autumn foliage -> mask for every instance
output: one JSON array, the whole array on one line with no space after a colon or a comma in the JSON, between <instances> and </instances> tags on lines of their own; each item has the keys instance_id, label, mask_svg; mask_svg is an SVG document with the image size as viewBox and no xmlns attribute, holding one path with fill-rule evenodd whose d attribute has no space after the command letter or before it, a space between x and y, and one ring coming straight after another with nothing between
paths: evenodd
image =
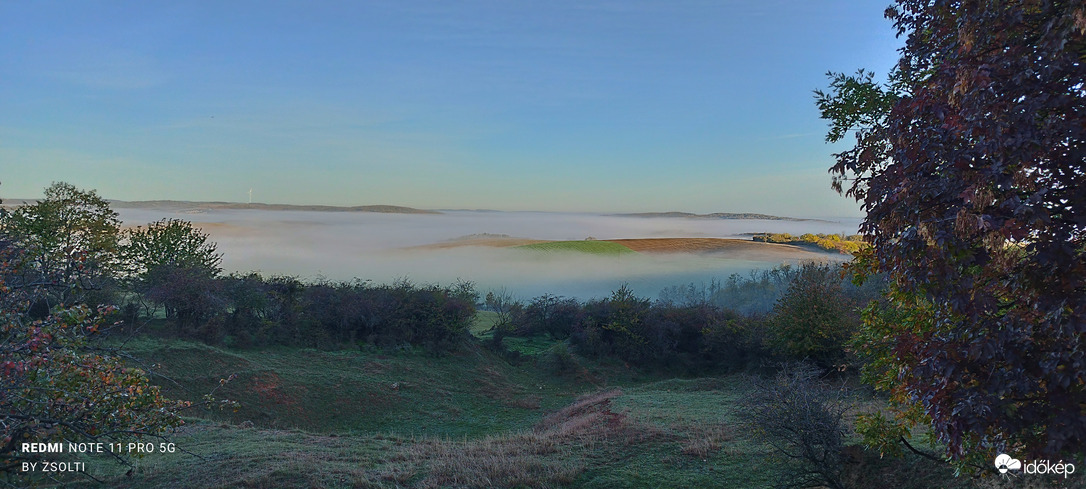
<instances>
[{"instance_id":1,"label":"autumn foliage","mask_svg":"<svg viewBox=\"0 0 1086 489\"><path fill-rule=\"evenodd\" d=\"M84 305L56 309L44 319L31 319L26 313L35 294L33 290L5 280L23 255L8 242L0 241L0 389L0 471L17 473L20 462L39 460L41 455L24 453L19 448L22 443L69 441L119 442L139 437L162 435L183 422L177 413L188 403L168 401L161 396L158 387L151 385L145 372L127 365L115 354L97 344L96 338L113 325L105 319L112 311L108 306L93 310Z\"/></svg>"},{"instance_id":2,"label":"autumn foliage","mask_svg":"<svg viewBox=\"0 0 1086 489\"><path fill-rule=\"evenodd\" d=\"M898 65L885 86L874 83L871 74L833 75L830 94L818 92L818 104L832 124L829 139L835 142L854 130L856 146L836 155L835 185L860 202L868 215L860 228L872 246L871 267L890 274L894 281L893 303L884 311L869 311L868 328L860 346L871 354L880 379L891 379L901 402L921 411L953 459L978 451L1044 458L1081 454L1086 446L1086 191L1086 7L1082 1L988 1L967 2L900 0L886 12L906 42Z\"/></svg>"}]
</instances>

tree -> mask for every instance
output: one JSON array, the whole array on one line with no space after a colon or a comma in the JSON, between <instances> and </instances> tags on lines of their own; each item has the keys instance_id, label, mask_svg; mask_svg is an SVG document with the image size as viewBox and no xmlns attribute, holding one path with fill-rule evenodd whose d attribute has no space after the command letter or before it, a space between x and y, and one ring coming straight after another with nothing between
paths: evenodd
<instances>
[{"instance_id":1,"label":"tree","mask_svg":"<svg viewBox=\"0 0 1086 489\"><path fill-rule=\"evenodd\" d=\"M960 459L979 449L991 455L1000 450L1037 458L1056 458L1083 453L1086 442L1086 222L1086 50L1086 7L1083 2L898 0L886 13L906 40L899 63L886 84L876 84L870 74L832 75L830 93L815 92L823 117L832 121L828 141L839 141L854 129L856 146L838 154L832 170L835 188L858 200L867 214L860 229L874 249L866 263L893 279L890 309L870 312L860 346L871 354L875 378L893 377L900 403L916 405L952 458ZM894 315L908 322L885 321Z\"/></svg>"},{"instance_id":2,"label":"tree","mask_svg":"<svg viewBox=\"0 0 1086 489\"><path fill-rule=\"evenodd\" d=\"M0 230L12 244L22 250L19 262L8 281L15 280L19 286L31 286L50 291L39 296L46 301L44 311L56 304L83 300L89 291L102 289L116 270L120 221L108 203L93 191L84 191L61 181L45 189L45 197L33 204L19 206L10 212L0 215Z\"/></svg>"},{"instance_id":3,"label":"tree","mask_svg":"<svg viewBox=\"0 0 1086 489\"><path fill-rule=\"evenodd\" d=\"M221 271L220 265L223 254L217 252L217 244L208 240L209 236L193 226L190 222L178 219L162 219L147 225L129 229L123 233L124 243L122 250L128 273L139 279L146 279L157 270L166 267L200 270L210 276L217 276Z\"/></svg>"},{"instance_id":4,"label":"tree","mask_svg":"<svg viewBox=\"0 0 1086 489\"><path fill-rule=\"evenodd\" d=\"M516 311L522 310L522 306L504 287L496 291L490 291L485 295L484 304L486 309L494 314L494 319L493 324L490 330L492 334L490 341L490 345L497 348L499 351L503 351L504 347L502 343L503 339L507 335L513 330L512 319Z\"/></svg>"},{"instance_id":5,"label":"tree","mask_svg":"<svg viewBox=\"0 0 1086 489\"><path fill-rule=\"evenodd\" d=\"M16 271L15 267L26 261L20 256L24 251L0 233L0 472L17 481L35 476L22 470L22 462L40 462L44 455L21 450L22 443L63 442L86 442L119 443L148 436L161 436L182 423L178 411L189 404L166 400L150 382L145 371L128 366L118 355L96 342L110 326L106 318L111 311L108 306L95 310L83 305L55 309L44 318L34 319L26 314L42 289L9 280ZM115 452L116 459L127 461L127 455Z\"/></svg>"},{"instance_id":6,"label":"tree","mask_svg":"<svg viewBox=\"0 0 1086 489\"><path fill-rule=\"evenodd\" d=\"M814 263L808 263L801 266L782 297L777 302L770 317L772 328L771 343L778 352L789 358L810 360L822 368L834 368L845 364L845 346L860 321L855 302L845 293L837 266Z\"/></svg>"},{"instance_id":7,"label":"tree","mask_svg":"<svg viewBox=\"0 0 1086 489\"><path fill-rule=\"evenodd\" d=\"M515 334L521 336L531 336L541 334L547 334L553 339L563 340L569 337L574 326L580 321L581 305L575 299L545 294L536 298L529 304L523 308L514 309L511 320L515 327Z\"/></svg>"},{"instance_id":8,"label":"tree","mask_svg":"<svg viewBox=\"0 0 1086 489\"><path fill-rule=\"evenodd\" d=\"M179 328L194 325L208 319L224 300L217 294L220 284L215 281L220 272L221 254L217 252L215 243L208 240L208 235L193 227L190 222L178 219L163 219L147 225L129 229L124 232L121 253L130 287L154 303L164 306L167 318L175 320Z\"/></svg>"}]
</instances>

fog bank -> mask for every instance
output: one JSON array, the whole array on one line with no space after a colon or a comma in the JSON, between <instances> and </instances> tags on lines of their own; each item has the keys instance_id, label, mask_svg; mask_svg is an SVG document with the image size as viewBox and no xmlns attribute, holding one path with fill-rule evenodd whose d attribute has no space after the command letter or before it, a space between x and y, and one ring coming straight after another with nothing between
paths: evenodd
<instances>
[{"instance_id":1,"label":"fog bank","mask_svg":"<svg viewBox=\"0 0 1086 489\"><path fill-rule=\"evenodd\" d=\"M637 254L602 256L574 253L542 253L512 248L462 247L439 249L406 249L473 235L484 234L551 240L684 237L749 238L749 233L766 232L855 234L860 219L835 221L725 220L627 217L586 214L526 212L452 211L434 215L299 211L117 209L125 225L141 225L163 218L186 219L210 235L224 255L222 264L226 273L256 271L266 275L290 275L308 279L350 280L355 278L383 283L406 278L418 283L449 283L459 279L474 281L482 292L503 287L523 299L547 293L584 299L603 296L627 282L639 296L655 297L662 288L672 285L723 279L732 274L810 259L841 259L845 257L801 251L778 260L759 255L717 253L697 254Z\"/></svg>"}]
</instances>

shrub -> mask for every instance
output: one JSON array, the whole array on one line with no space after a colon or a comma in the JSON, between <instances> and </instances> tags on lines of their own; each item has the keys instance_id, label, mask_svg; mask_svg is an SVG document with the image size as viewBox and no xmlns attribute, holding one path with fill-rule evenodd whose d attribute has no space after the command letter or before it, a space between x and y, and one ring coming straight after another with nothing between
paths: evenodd
<instances>
[{"instance_id":1,"label":"shrub","mask_svg":"<svg viewBox=\"0 0 1086 489\"><path fill-rule=\"evenodd\" d=\"M761 358L760 342L748 340L748 323L753 321L734 312L705 303L690 305L677 305L673 302L659 301L655 303L634 297L628 288L622 287L606 299L588 302L584 307L584 317L570 337L571 344L583 355L595 357L613 356L635 366L662 368L688 373L700 373L711 370L740 368Z\"/></svg>"},{"instance_id":2,"label":"shrub","mask_svg":"<svg viewBox=\"0 0 1086 489\"><path fill-rule=\"evenodd\" d=\"M194 268L185 268L166 265L154 269L148 273L147 288L141 291L149 301L163 307L167 320L173 321L179 334L189 336L185 333L207 322L224 311L226 303L220 291L221 283L203 270Z\"/></svg>"},{"instance_id":3,"label":"shrub","mask_svg":"<svg viewBox=\"0 0 1086 489\"><path fill-rule=\"evenodd\" d=\"M537 368L552 375L562 375L567 374L576 370L578 366L577 362L570 353L564 343L559 343L539 356L536 361Z\"/></svg>"},{"instance_id":4,"label":"shrub","mask_svg":"<svg viewBox=\"0 0 1086 489\"><path fill-rule=\"evenodd\" d=\"M779 465L781 477L776 487L791 488L828 487L834 489L845 489L842 479L844 460L843 450L847 426L843 416L849 406L843 389L831 387L819 379L820 370L808 364L784 365L773 379L752 378L748 395L743 402L742 416L754 428L756 435L773 446L782 463Z\"/></svg>"},{"instance_id":5,"label":"shrub","mask_svg":"<svg viewBox=\"0 0 1086 489\"><path fill-rule=\"evenodd\" d=\"M515 307L510 311L513 333L518 336L533 336L546 334L555 339L564 339L569 337L574 328L582 319L582 308L579 302L574 299L546 294L537 298L522 308Z\"/></svg>"},{"instance_id":6,"label":"shrub","mask_svg":"<svg viewBox=\"0 0 1086 489\"><path fill-rule=\"evenodd\" d=\"M846 356L845 345L861 323L857 305L844 291L838 267L822 264L809 263L803 265L783 296L778 301L769 320L772 327L769 339L775 351L786 358L797 359L809 359L825 369L843 364Z\"/></svg>"}]
</instances>

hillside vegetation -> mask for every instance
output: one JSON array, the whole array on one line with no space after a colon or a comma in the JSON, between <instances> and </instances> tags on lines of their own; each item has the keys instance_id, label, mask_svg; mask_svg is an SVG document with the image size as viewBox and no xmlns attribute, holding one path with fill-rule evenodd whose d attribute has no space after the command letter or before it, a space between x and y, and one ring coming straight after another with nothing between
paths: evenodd
<instances>
[{"instance_id":1,"label":"hillside vegetation","mask_svg":"<svg viewBox=\"0 0 1086 489\"><path fill-rule=\"evenodd\" d=\"M868 247L861 235L814 234L808 233L796 237L786 233L764 233L753 236L752 240L758 242L791 244L801 246L813 246L825 250L838 252L851 255Z\"/></svg>"}]
</instances>

